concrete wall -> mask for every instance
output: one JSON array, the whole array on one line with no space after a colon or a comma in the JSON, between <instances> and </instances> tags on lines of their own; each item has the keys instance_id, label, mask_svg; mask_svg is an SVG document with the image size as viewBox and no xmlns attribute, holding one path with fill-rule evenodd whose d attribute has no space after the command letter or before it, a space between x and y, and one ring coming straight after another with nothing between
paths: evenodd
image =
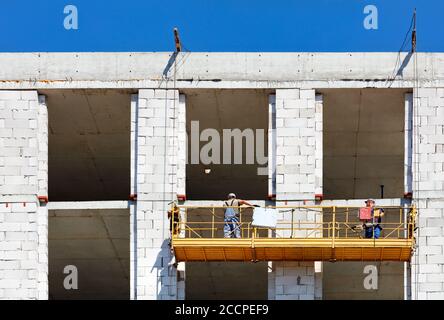
<instances>
[{"instance_id":1,"label":"concrete wall","mask_svg":"<svg viewBox=\"0 0 444 320\"><path fill-rule=\"evenodd\" d=\"M45 110L39 111L40 107L45 108L44 103L39 104L37 91L0 91L0 146L2 151L0 157L0 297L14 299L47 299L47 263L45 245L46 225L44 209L40 209L37 197L40 191L45 191L45 180L44 167L39 168L39 163L45 162L43 157L39 157L39 147L45 148L45 142L39 134L39 125L45 126Z\"/></svg>"},{"instance_id":2,"label":"concrete wall","mask_svg":"<svg viewBox=\"0 0 444 320\"><path fill-rule=\"evenodd\" d=\"M407 53L387 52L344 52L340 53L262 52L247 53L243 52L183 52L178 55L176 71L178 87L183 88L316 88L389 87L414 87L414 69L412 55ZM172 53L164 52L85 53L74 52L70 53L0 53L0 84L0 88L161 88L171 86L171 82L165 81L165 75L171 76L174 71ZM441 53L417 53L418 71L418 79L427 81L433 79L436 86L444 79L444 61ZM399 58L403 68L398 70L399 74L395 80L390 79Z\"/></svg>"},{"instance_id":3,"label":"concrete wall","mask_svg":"<svg viewBox=\"0 0 444 320\"><path fill-rule=\"evenodd\" d=\"M316 105L314 89L301 90L297 89L278 89L276 93L276 137L277 141L276 154L276 205L286 204L295 205L314 202L316 187L316 164L321 165L320 161L316 162L316 157L321 155L316 153L316 143L323 143L316 140L316 130L315 125ZM314 262L272 262L268 279L269 299L311 299L315 299L315 281ZM316 221L316 214L307 217L307 221ZM281 220L289 221L283 213Z\"/></svg>"},{"instance_id":4,"label":"concrete wall","mask_svg":"<svg viewBox=\"0 0 444 320\"><path fill-rule=\"evenodd\" d=\"M273 300L315 300L315 281L314 262L300 262L286 261L284 262L272 262L272 271L269 275L268 288L268 299Z\"/></svg>"},{"instance_id":5,"label":"concrete wall","mask_svg":"<svg viewBox=\"0 0 444 320\"><path fill-rule=\"evenodd\" d=\"M315 89L302 90L296 89L281 90L276 90L276 129L277 142L276 157L276 199L279 201L289 201L314 200L315 192L315 147L316 143L315 134Z\"/></svg>"},{"instance_id":6,"label":"concrete wall","mask_svg":"<svg viewBox=\"0 0 444 320\"><path fill-rule=\"evenodd\" d=\"M38 196L43 198L48 196L48 134L49 130L48 121L48 111L45 96L39 94L38 99L38 116L37 120L38 126L38 134L37 138L38 148L38 169L37 173L38 191ZM37 222L38 226L38 251L38 299L47 299L49 294L48 279L49 271L48 254L49 250L48 245L48 211L45 201L39 202Z\"/></svg>"},{"instance_id":7,"label":"concrete wall","mask_svg":"<svg viewBox=\"0 0 444 320\"><path fill-rule=\"evenodd\" d=\"M418 218L417 247L412 260L412 298L424 300L437 299L444 299L444 197L443 193L444 187L444 133L443 129L444 109L444 87L437 88L420 88L414 90L415 110L413 118L413 196L418 207Z\"/></svg>"},{"instance_id":8,"label":"concrete wall","mask_svg":"<svg viewBox=\"0 0 444 320\"><path fill-rule=\"evenodd\" d=\"M134 234L132 238L137 243L135 257L132 263L137 262L137 269L131 268L135 273L132 285L132 296L136 299L175 299L183 297L183 287L178 286L177 271L173 263L169 245L169 226L166 214L169 201L176 199L178 167L178 128L185 127L185 118L175 113L179 103L179 94L177 90L140 90L137 105L135 122L132 129L136 151L133 170L137 171L131 175L136 176L137 203L134 210L135 218L132 230ZM185 169L184 163L180 168Z\"/></svg>"}]
</instances>

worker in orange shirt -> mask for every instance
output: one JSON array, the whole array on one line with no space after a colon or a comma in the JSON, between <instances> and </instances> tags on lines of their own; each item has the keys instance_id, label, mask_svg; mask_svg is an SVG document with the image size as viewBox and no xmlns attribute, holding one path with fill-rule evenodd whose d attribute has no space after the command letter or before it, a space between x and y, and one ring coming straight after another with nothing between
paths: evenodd
<instances>
[{"instance_id":1,"label":"worker in orange shirt","mask_svg":"<svg viewBox=\"0 0 444 320\"><path fill-rule=\"evenodd\" d=\"M371 209L371 219L363 221L363 226L365 233L365 238L373 238L378 239L380 236L382 229L381 225L379 224L382 222L382 218L384 215L384 210L375 208L375 202L373 199L369 199L365 201L366 205L366 207L370 207Z\"/></svg>"}]
</instances>

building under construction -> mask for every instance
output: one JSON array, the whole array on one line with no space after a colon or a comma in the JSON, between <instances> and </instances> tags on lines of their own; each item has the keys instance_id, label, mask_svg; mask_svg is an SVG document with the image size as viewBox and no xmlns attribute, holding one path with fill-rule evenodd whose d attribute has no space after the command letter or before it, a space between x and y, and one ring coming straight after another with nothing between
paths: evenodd
<instances>
[{"instance_id":1,"label":"building under construction","mask_svg":"<svg viewBox=\"0 0 444 320\"><path fill-rule=\"evenodd\" d=\"M0 53L0 299L444 299L444 53L193 53L180 51L173 53ZM274 228L253 224L254 208L247 206L239 208L240 238L224 238L224 201L230 192L273 213L276 220ZM384 209L379 239L365 237L359 213L366 199L374 198L377 208ZM224 136L228 129L242 134L240 140ZM70 276L71 286L65 285Z\"/></svg>"}]
</instances>

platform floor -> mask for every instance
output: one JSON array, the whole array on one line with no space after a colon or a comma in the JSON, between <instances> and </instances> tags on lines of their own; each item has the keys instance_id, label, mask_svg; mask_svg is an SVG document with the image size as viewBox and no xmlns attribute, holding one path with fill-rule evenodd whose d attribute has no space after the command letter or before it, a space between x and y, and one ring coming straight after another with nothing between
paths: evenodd
<instances>
[{"instance_id":1,"label":"platform floor","mask_svg":"<svg viewBox=\"0 0 444 320\"><path fill-rule=\"evenodd\" d=\"M339 239L308 238L286 239L267 238L219 239L195 239L175 238L172 243L177 261L410 261L413 242L412 239Z\"/></svg>"}]
</instances>

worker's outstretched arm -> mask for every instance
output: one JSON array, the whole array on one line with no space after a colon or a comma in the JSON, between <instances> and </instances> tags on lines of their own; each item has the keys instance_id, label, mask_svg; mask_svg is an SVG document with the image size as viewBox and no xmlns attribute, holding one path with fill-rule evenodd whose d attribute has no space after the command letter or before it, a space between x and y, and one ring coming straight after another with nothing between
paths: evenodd
<instances>
[{"instance_id":1,"label":"worker's outstretched arm","mask_svg":"<svg viewBox=\"0 0 444 320\"><path fill-rule=\"evenodd\" d=\"M258 205L254 205L250 203L247 201L243 200L239 200L240 205L245 205L253 207L253 206L258 207Z\"/></svg>"}]
</instances>

